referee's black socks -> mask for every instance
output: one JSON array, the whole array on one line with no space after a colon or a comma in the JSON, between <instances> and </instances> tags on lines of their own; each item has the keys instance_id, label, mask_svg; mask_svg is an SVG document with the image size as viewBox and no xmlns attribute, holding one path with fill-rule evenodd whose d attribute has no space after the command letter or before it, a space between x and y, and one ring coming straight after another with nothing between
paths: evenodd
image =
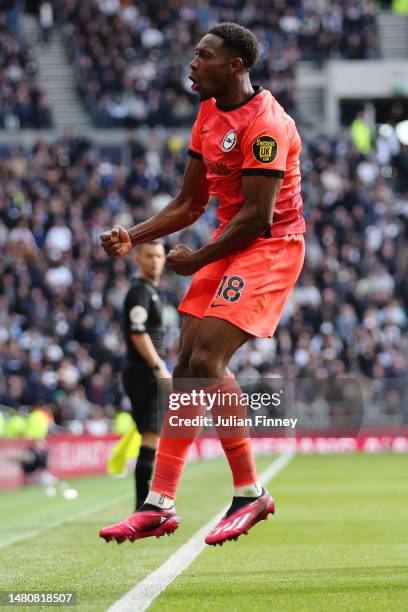
<instances>
[{"instance_id":1,"label":"referee's black socks","mask_svg":"<svg viewBox=\"0 0 408 612\"><path fill-rule=\"evenodd\" d=\"M149 485L152 475L154 464L156 451L154 449L144 446L143 445L140 449L135 468L136 492L136 509L140 507L144 503L149 491Z\"/></svg>"}]
</instances>

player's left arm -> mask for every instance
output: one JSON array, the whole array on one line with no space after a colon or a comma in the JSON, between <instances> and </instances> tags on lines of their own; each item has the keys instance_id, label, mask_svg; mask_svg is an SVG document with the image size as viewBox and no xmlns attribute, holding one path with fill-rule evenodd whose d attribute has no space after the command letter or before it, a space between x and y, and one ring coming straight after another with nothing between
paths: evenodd
<instances>
[{"instance_id":1,"label":"player's left arm","mask_svg":"<svg viewBox=\"0 0 408 612\"><path fill-rule=\"evenodd\" d=\"M185 245L178 245L168 254L167 261L176 273L183 275L189 275L207 264L227 256L250 245L257 237L261 236L271 228L274 206L282 184L282 179L271 176L255 175L242 177L242 188L245 201L244 205L219 236L196 251L192 251Z\"/></svg>"}]
</instances>

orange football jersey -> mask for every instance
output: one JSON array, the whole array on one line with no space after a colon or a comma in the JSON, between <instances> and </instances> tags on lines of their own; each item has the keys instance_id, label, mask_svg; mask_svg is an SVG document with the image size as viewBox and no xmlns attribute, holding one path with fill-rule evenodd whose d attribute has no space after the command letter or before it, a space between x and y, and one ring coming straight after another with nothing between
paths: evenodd
<instances>
[{"instance_id":1,"label":"orange football jersey","mask_svg":"<svg viewBox=\"0 0 408 612\"><path fill-rule=\"evenodd\" d=\"M244 203L241 182L243 175L269 175L284 179L275 205L271 233L272 237L305 233L305 222L302 216L301 182L299 158L301 147L301 140L293 120L275 99L269 91L257 87L252 97L241 105L230 107L219 106L213 98L201 103L198 115L193 128L189 154L202 159L206 167L206 172L209 183L209 193L219 199L218 216L222 226L230 221Z\"/></svg>"}]
</instances>

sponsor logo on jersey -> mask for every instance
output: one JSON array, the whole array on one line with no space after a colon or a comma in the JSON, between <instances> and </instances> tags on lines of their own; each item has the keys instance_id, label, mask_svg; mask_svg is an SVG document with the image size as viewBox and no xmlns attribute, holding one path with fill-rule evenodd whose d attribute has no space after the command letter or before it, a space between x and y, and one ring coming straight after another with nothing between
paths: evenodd
<instances>
[{"instance_id":1,"label":"sponsor logo on jersey","mask_svg":"<svg viewBox=\"0 0 408 612\"><path fill-rule=\"evenodd\" d=\"M234 130L230 130L224 137L222 141L221 146L222 150L227 153L228 152L232 150L235 146L237 142L237 132Z\"/></svg>"},{"instance_id":2,"label":"sponsor logo on jersey","mask_svg":"<svg viewBox=\"0 0 408 612\"><path fill-rule=\"evenodd\" d=\"M231 174L231 169L227 167L226 162L216 162L211 160L207 158L203 158L204 163L206 167L208 174L213 175L227 176L227 175Z\"/></svg>"},{"instance_id":3,"label":"sponsor logo on jersey","mask_svg":"<svg viewBox=\"0 0 408 612\"><path fill-rule=\"evenodd\" d=\"M278 150L278 144L276 140L272 136L268 135L262 135L254 140L252 147L254 158L258 161L262 163L269 163L275 160L277 156Z\"/></svg>"}]
</instances>

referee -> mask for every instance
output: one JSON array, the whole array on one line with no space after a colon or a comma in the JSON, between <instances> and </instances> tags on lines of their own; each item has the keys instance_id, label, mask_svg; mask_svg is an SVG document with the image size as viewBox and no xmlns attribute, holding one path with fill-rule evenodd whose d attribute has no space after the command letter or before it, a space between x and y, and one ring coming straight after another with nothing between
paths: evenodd
<instances>
[{"instance_id":1,"label":"referee","mask_svg":"<svg viewBox=\"0 0 408 612\"><path fill-rule=\"evenodd\" d=\"M158 291L158 284L165 265L165 252L163 243L158 239L138 246L135 253L135 258L140 274L132 278L132 283L125 298L124 307L124 327L127 349L127 363L123 372L123 386L131 402L133 418L142 437L141 446L135 469L136 493L136 509L144 502L149 490L149 484L152 474L161 425L158 404L158 379L170 379L172 375L168 372L164 359L164 332L162 324L162 307Z\"/></svg>"}]
</instances>

